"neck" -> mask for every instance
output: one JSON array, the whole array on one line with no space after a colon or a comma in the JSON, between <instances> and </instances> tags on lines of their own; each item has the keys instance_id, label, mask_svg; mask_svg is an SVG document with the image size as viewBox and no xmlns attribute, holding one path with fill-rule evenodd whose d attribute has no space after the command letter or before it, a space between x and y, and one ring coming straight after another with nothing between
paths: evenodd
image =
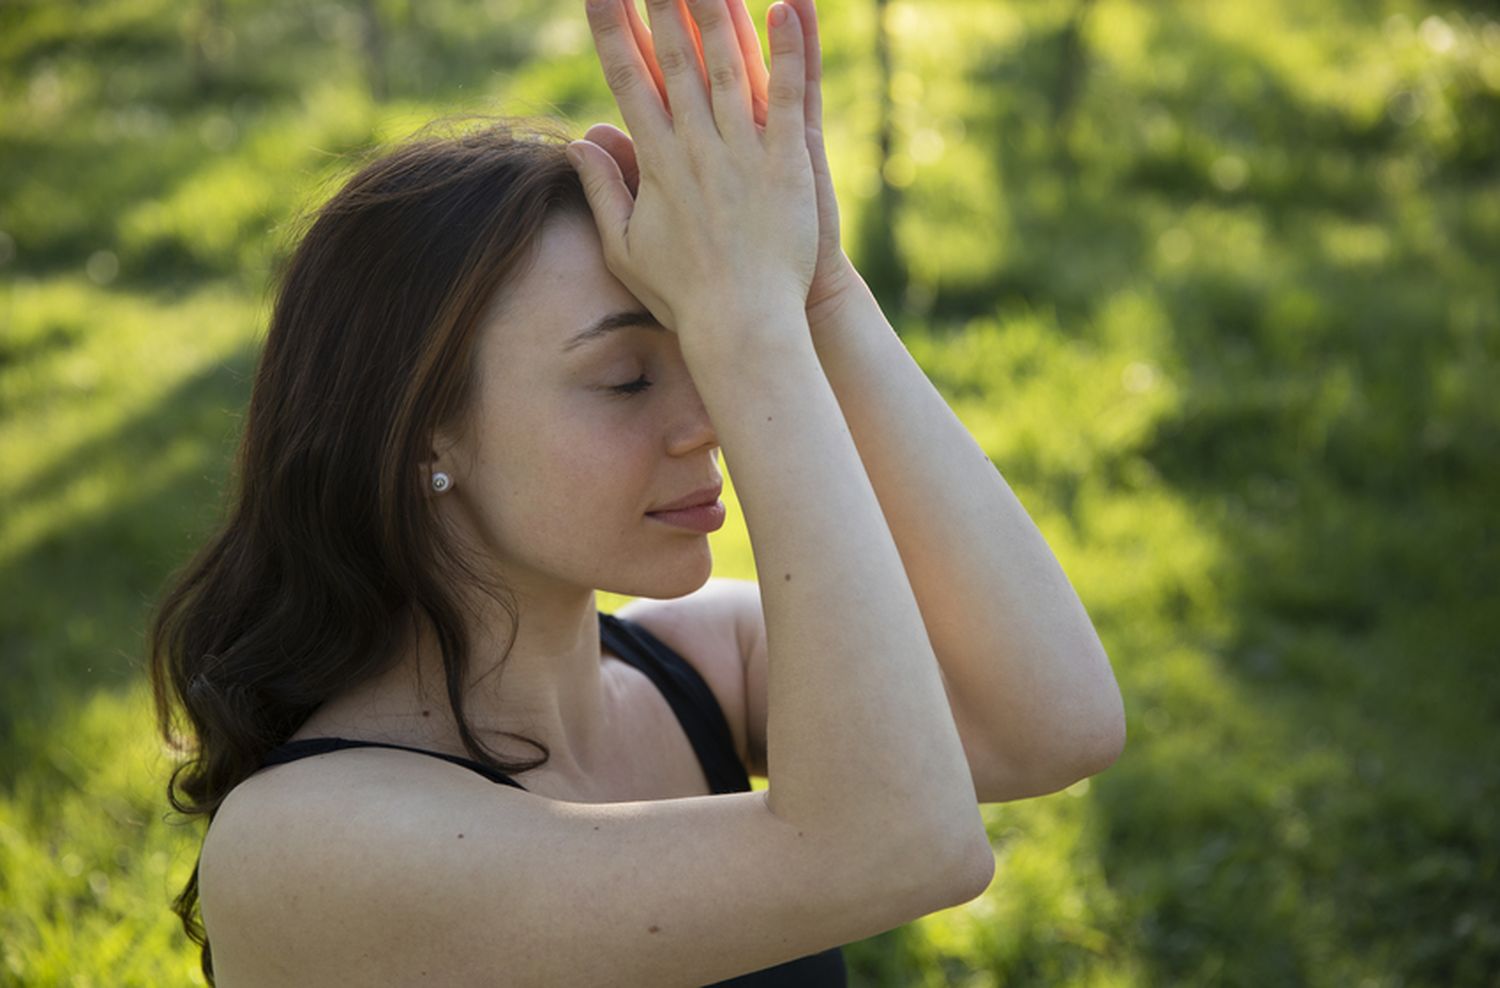
<instances>
[{"instance_id":1,"label":"neck","mask_svg":"<svg viewBox=\"0 0 1500 988\"><path fill-rule=\"evenodd\" d=\"M533 760L542 750L504 734L521 735L548 746L547 772L584 779L605 760L618 680L605 674L595 597L591 591L583 603L564 608L526 608L511 643L509 615L471 627L463 709L472 734L494 754L509 760ZM427 621L421 621L420 635L412 635L410 620L404 623L408 630L398 649L402 657L390 671L320 709L299 734L336 735L403 744L469 757L447 696L447 680L440 649Z\"/></svg>"}]
</instances>

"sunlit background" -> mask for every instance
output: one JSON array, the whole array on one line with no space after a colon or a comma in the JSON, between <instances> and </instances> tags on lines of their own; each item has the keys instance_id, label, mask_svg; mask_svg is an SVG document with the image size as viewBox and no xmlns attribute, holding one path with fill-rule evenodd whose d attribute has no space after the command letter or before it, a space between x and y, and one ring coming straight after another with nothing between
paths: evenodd
<instances>
[{"instance_id":1,"label":"sunlit background","mask_svg":"<svg viewBox=\"0 0 1500 988\"><path fill-rule=\"evenodd\" d=\"M1500 542L1500 8L1495 3L823 0L827 130L848 249L918 360L1022 499L1090 610L1125 695L1130 741L1116 765L1060 794L984 808L998 863L983 897L845 949L856 986L1500 985ZM356 153L454 111L557 116L581 133L597 120L623 125L598 67L580 1L13 0L0 5L0 984L78 986L200 984L197 956L167 906L192 869L201 835L164 802L170 759L153 732L143 673L144 618L166 578L214 526L268 311L269 273L296 211L330 192ZM712 538L719 576L754 577L743 519L730 496L730 523ZM761 31L768 1L750 2Z\"/></svg>"}]
</instances>

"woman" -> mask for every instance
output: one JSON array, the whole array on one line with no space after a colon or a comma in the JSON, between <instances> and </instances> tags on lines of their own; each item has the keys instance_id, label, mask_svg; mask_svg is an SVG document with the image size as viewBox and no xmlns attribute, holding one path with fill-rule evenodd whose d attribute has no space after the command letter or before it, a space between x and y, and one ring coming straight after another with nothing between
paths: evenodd
<instances>
[{"instance_id":1,"label":"woman","mask_svg":"<svg viewBox=\"0 0 1500 988\"><path fill-rule=\"evenodd\" d=\"M839 273L825 264L831 188L808 143L819 72L811 2L771 7L769 79L739 0L655 4L650 35L620 0L588 9L602 64L635 143L596 130L575 174L562 144L500 127L411 142L364 167L320 211L284 271L237 461L239 497L223 530L181 574L154 621L152 669L163 733L180 704L198 744L168 786L174 807L211 818L198 866L176 905L217 985L562 985L843 984L839 947L979 895L994 873L973 781L903 563L813 346L804 306ZM742 582L713 581L706 532L720 525L718 446L731 456L762 583L764 635L749 626ZM596 611L598 589L659 601L698 600L694 619L652 624ZM756 647L768 654L770 728L750 736L742 664ZM773 788L752 792L744 765L775 764Z\"/></svg>"}]
</instances>

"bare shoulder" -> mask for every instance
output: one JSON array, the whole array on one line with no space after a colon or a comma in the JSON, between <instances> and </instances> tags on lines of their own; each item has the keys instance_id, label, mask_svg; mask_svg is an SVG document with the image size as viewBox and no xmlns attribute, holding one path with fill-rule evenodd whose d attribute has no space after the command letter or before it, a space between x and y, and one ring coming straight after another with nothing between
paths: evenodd
<instances>
[{"instance_id":1,"label":"bare shoulder","mask_svg":"<svg viewBox=\"0 0 1500 988\"><path fill-rule=\"evenodd\" d=\"M753 581L714 576L695 592L673 599L637 598L620 607L614 615L640 624L694 666L709 685L728 720L740 761L751 769L755 763L754 740L747 718L746 660L760 608L759 585Z\"/></svg>"},{"instance_id":2,"label":"bare shoulder","mask_svg":"<svg viewBox=\"0 0 1500 988\"><path fill-rule=\"evenodd\" d=\"M844 834L805 832L773 814L763 791L615 803L578 803L542 798L412 752L363 748L330 752L272 768L245 781L222 804L204 844L199 876L204 918L222 988L313 985L647 984L692 986L723 980L877 934L979 894L959 866L936 868L912 847L897 846L887 827ZM921 867L874 867L874 861L922 862Z\"/></svg>"}]
</instances>

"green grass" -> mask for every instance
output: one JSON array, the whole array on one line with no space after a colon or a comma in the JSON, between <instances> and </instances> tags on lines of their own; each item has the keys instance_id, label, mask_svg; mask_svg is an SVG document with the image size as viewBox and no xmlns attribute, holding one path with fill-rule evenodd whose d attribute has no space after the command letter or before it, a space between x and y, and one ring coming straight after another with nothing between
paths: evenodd
<instances>
[{"instance_id":1,"label":"green grass","mask_svg":"<svg viewBox=\"0 0 1500 988\"><path fill-rule=\"evenodd\" d=\"M984 897L847 948L856 985L1495 985L1500 963L1499 581L1500 402L1500 21L1482 5L1098 3L1083 24L1084 69L1058 122L1071 4L942 2L893 6L897 144L886 173L902 200L889 224L878 213L869 5L824 2L829 147L851 245L892 237L910 280L878 286L909 347L1036 519L1093 617L1125 695L1130 742L1116 765L1058 795L985 808L999 870ZM194 984L198 960L167 906L192 868L202 830L170 812L162 790L172 761L154 734L143 676L143 619L167 577L214 524L267 313L266 278L298 208L327 191L353 152L455 109L557 114L577 127L617 117L576 9L539 3L391 5L385 100L370 97L353 6L226 1L223 26L162 0L117 0L107 5L22 4L0 17L0 631L0 985ZM730 479L731 524L712 537L720 575L754 574Z\"/></svg>"}]
</instances>

